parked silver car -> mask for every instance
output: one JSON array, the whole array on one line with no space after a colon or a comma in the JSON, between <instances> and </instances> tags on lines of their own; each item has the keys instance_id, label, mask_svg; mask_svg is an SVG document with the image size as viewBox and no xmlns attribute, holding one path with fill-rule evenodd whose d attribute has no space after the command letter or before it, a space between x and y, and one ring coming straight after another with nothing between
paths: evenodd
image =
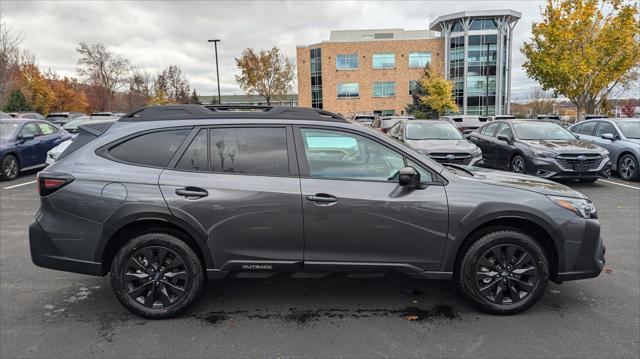
<instances>
[{"instance_id":1,"label":"parked silver car","mask_svg":"<svg viewBox=\"0 0 640 359\"><path fill-rule=\"evenodd\" d=\"M640 156L640 119L636 118L599 118L590 120L583 121L570 127L569 130L578 136L582 140L591 142L608 150L612 165L612 169L617 171L622 179L640 181L640 168L639 164Z\"/></svg>"}]
</instances>

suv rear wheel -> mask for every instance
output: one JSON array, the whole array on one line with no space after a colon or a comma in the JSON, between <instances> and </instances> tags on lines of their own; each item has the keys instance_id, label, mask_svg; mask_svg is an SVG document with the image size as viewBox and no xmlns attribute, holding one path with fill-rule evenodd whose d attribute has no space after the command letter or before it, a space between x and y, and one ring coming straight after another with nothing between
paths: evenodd
<instances>
[{"instance_id":1,"label":"suv rear wheel","mask_svg":"<svg viewBox=\"0 0 640 359\"><path fill-rule=\"evenodd\" d=\"M113 290L119 301L128 309L135 314L152 319L160 319L175 316L194 302L203 287L203 269L198 257L188 245L175 236L165 233L149 233L138 236L122 247L113 260L111 268L111 280Z\"/></svg>"},{"instance_id":2,"label":"suv rear wheel","mask_svg":"<svg viewBox=\"0 0 640 359\"><path fill-rule=\"evenodd\" d=\"M544 292L548 281L549 265L543 250L535 240L528 235L515 229L498 228L484 235L469 247L460 263L457 273L457 283L461 290L478 309L493 314L514 314L525 310L537 302Z\"/></svg>"},{"instance_id":3,"label":"suv rear wheel","mask_svg":"<svg viewBox=\"0 0 640 359\"><path fill-rule=\"evenodd\" d=\"M618 172L621 178L628 181L638 180L640 177L640 169L638 164L638 160L631 154L626 154L620 158L618 165Z\"/></svg>"}]
</instances>

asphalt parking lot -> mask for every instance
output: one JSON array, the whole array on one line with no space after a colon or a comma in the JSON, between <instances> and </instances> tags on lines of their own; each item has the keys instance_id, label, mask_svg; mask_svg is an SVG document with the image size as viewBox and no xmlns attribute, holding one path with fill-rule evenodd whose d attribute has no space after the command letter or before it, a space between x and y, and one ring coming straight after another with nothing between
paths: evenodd
<instances>
[{"instance_id":1,"label":"asphalt parking lot","mask_svg":"<svg viewBox=\"0 0 640 359\"><path fill-rule=\"evenodd\" d=\"M316 357L418 357L430 356L472 357L638 357L640 345L640 184L624 182L616 178L589 184L569 184L590 197L598 209L607 250L605 271L596 279L549 285L544 298L530 310L515 316L491 316L476 312L458 295L450 282L426 281L394 276L372 279L336 278L316 279L232 279L218 282L206 289L196 306L179 318L162 321L148 321L132 315L118 303L110 289L109 278L92 277L38 268L31 263L28 244L28 227L39 205L32 172L10 182L0 182L0 357L200 357L204 356L279 357L303 356Z\"/></svg>"}]
</instances>

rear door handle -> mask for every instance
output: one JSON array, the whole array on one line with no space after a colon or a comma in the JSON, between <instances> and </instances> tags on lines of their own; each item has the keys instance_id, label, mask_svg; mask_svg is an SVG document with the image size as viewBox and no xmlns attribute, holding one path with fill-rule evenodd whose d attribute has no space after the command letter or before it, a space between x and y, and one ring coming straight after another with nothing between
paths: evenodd
<instances>
[{"instance_id":1,"label":"rear door handle","mask_svg":"<svg viewBox=\"0 0 640 359\"><path fill-rule=\"evenodd\" d=\"M310 195L306 196L306 199L310 201L315 202L318 204L329 204L337 202L337 198L335 196L328 194L323 193L319 193L315 195Z\"/></svg>"},{"instance_id":2,"label":"rear door handle","mask_svg":"<svg viewBox=\"0 0 640 359\"><path fill-rule=\"evenodd\" d=\"M193 198L200 198L208 196L208 192L205 190L201 188L195 187L186 187L184 188L180 188L175 190L175 194L179 196L182 196L188 199Z\"/></svg>"}]
</instances>

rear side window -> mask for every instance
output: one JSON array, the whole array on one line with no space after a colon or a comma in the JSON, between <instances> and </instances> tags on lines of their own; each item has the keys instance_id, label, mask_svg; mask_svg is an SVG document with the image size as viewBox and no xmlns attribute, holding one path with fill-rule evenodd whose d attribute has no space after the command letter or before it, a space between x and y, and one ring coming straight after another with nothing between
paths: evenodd
<instances>
[{"instance_id":1,"label":"rear side window","mask_svg":"<svg viewBox=\"0 0 640 359\"><path fill-rule=\"evenodd\" d=\"M217 128L210 130L210 157L211 161L210 168L211 172L237 173L258 175L289 176L289 166L285 128Z\"/></svg>"},{"instance_id":2,"label":"rear side window","mask_svg":"<svg viewBox=\"0 0 640 359\"><path fill-rule=\"evenodd\" d=\"M42 122L37 122L39 129L40 127L40 131L43 135L47 135L52 134L57 132L57 129L50 125L46 123Z\"/></svg>"},{"instance_id":3,"label":"rear side window","mask_svg":"<svg viewBox=\"0 0 640 359\"><path fill-rule=\"evenodd\" d=\"M158 167L165 167L169 162L184 140L191 130L189 129L178 129L180 130L161 131L144 134L130 139L122 143L117 145L109 150L110 156L118 160L129 163L147 166Z\"/></svg>"},{"instance_id":4,"label":"rear side window","mask_svg":"<svg viewBox=\"0 0 640 359\"><path fill-rule=\"evenodd\" d=\"M199 171L208 171L209 167L208 165L207 134L207 129L201 130L188 147L175 167L180 170Z\"/></svg>"}]
</instances>

